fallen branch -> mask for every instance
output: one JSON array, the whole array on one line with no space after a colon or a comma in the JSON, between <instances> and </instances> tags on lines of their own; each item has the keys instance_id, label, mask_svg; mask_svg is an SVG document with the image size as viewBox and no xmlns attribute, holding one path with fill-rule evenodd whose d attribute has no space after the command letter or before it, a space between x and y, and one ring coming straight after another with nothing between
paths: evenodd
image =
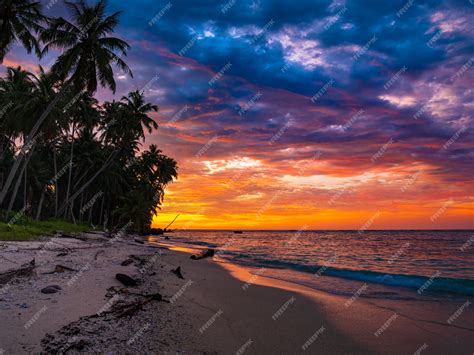
<instances>
[{"instance_id":1,"label":"fallen branch","mask_svg":"<svg viewBox=\"0 0 474 355\"><path fill-rule=\"evenodd\" d=\"M10 282L13 278L26 277L31 277L33 274L35 267L35 259L31 260L27 265L15 270L6 271L6 272L0 274L0 285L6 284L6 283Z\"/></svg>"},{"instance_id":2,"label":"fallen branch","mask_svg":"<svg viewBox=\"0 0 474 355\"><path fill-rule=\"evenodd\" d=\"M78 270L70 268L66 266L60 265L56 265L54 270L50 272L42 273L45 274L62 273L66 271L73 271L77 272Z\"/></svg>"},{"instance_id":3,"label":"fallen branch","mask_svg":"<svg viewBox=\"0 0 474 355\"><path fill-rule=\"evenodd\" d=\"M125 316L134 314L135 313L145 305L151 302L152 301L159 301L168 302L162 298L161 294L158 293L147 295L144 295L136 294L145 297L145 300L130 304L127 304L119 307L113 311L113 313L117 313L116 317L120 318Z\"/></svg>"}]
</instances>

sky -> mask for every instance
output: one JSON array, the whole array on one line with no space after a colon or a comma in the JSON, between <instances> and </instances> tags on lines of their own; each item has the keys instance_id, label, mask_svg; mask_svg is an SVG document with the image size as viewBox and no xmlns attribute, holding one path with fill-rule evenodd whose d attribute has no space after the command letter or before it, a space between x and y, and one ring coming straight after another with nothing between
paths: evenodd
<instances>
[{"instance_id":1,"label":"sky","mask_svg":"<svg viewBox=\"0 0 474 355\"><path fill-rule=\"evenodd\" d=\"M153 225L161 228L180 213L173 227L187 229L474 229L474 152L473 133L474 33L473 28L474 0L429 1L331 0L279 0L167 1L147 0L127 1L109 0L109 11L123 11L116 34L132 45L126 60L133 72L133 79L117 72L118 89L115 95L102 89L97 96L103 100L117 98L134 89L144 90L147 100L160 106L159 113L154 116L160 128L147 137L146 146L153 143L179 163L179 179L167 187L164 204ZM16 47L7 55L4 65L21 65L34 71L38 60ZM48 16L66 15L61 1L43 1ZM40 62L47 68L54 59L53 53Z\"/></svg>"}]
</instances>

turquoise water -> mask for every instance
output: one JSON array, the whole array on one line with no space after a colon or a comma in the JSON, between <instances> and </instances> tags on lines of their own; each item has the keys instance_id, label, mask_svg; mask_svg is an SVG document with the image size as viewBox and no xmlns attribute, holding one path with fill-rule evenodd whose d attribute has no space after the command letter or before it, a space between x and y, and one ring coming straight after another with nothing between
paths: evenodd
<instances>
[{"instance_id":1,"label":"turquoise water","mask_svg":"<svg viewBox=\"0 0 474 355\"><path fill-rule=\"evenodd\" d=\"M185 243L199 247L211 247L219 250L219 257L227 261L243 265L253 269L263 276L272 277L300 283L332 293L351 295L365 283L364 296L369 297L418 298L423 297L474 296L474 231L366 231L362 233L355 231L246 231L242 234L235 234L231 231L180 231L170 234L171 241Z\"/></svg>"}]
</instances>

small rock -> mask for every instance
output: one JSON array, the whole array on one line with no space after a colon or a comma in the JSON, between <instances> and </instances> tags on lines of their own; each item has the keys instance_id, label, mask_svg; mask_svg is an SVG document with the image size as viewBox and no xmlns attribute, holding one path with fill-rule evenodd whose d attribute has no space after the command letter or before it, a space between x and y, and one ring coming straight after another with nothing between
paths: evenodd
<instances>
[{"instance_id":1,"label":"small rock","mask_svg":"<svg viewBox=\"0 0 474 355\"><path fill-rule=\"evenodd\" d=\"M60 289L61 291L61 287L57 285L51 285L42 289L41 292L45 294L50 294L59 292Z\"/></svg>"}]
</instances>

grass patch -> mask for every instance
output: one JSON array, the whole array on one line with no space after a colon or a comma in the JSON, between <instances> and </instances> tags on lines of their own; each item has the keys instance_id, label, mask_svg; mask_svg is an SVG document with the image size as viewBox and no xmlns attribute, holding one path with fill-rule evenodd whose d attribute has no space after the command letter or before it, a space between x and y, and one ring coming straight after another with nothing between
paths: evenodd
<instances>
[{"instance_id":1,"label":"grass patch","mask_svg":"<svg viewBox=\"0 0 474 355\"><path fill-rule=\"evenodd\" d=\"M44 221L36 221L23 219L17 223L8 225L8 223L0 222L0 241L15 241L32 240L36 239L40 236L51 235L57 231L61 231L65 233L77 233L92 230L92 228L85 224L75 224L59 219L55 219Z\"/></svg>"}]
</instances>

